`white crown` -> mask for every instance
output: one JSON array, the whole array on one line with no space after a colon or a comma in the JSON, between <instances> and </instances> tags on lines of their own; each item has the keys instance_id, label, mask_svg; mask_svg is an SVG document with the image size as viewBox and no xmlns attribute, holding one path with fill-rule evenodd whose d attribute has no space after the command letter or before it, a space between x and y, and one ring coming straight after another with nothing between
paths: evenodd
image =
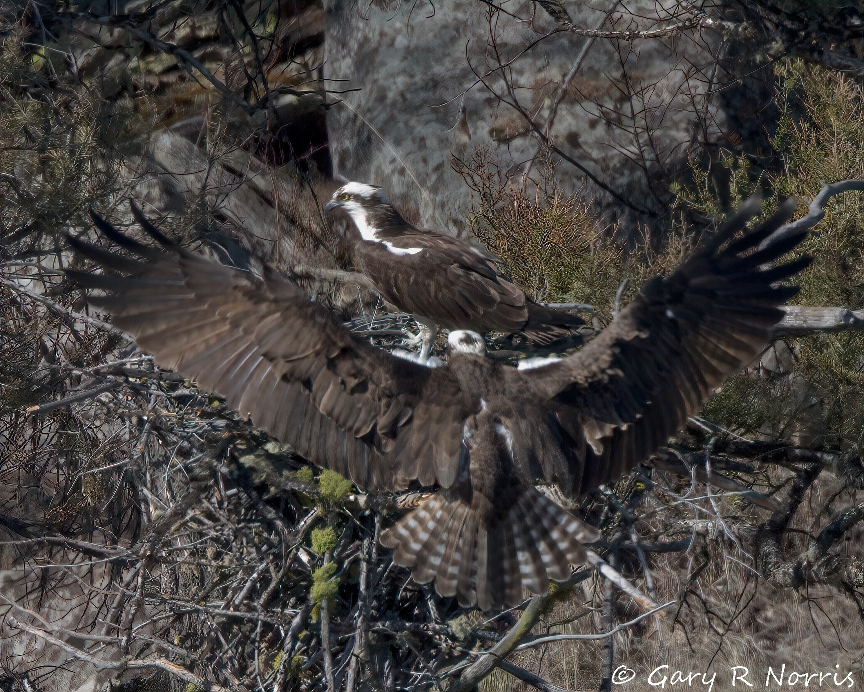
<instances>
[{"instance_id":1,"label":"white crown","mask_svg":"<svg viewBox=\"0 0 864 692\"><path fill-rule=\"evenodd\" d=\"M388 203L387 199L380 187L372 186L367 184L356 182L349 182L340 188L340 192L356 195L366 198L371 198L375 196L383 203Z\"/></svg>"}]
</instances>

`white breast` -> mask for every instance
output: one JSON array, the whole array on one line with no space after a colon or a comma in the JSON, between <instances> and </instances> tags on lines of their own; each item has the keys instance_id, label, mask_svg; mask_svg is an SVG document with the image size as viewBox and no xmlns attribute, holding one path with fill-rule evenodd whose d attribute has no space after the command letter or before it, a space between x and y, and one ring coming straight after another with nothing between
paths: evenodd
<instances>
[{"instance_id":1,"label":"white breast","mask_svg":"<svg viewBox=\"0 0 864 692\"><path fill-rule=\"evenodd\" d=\"M375 235L375 229L368 224L365 211L360 205L353 201L343 203L343 208L351 217L364 240L379 242Z\"/></svg>"}]
</instances>

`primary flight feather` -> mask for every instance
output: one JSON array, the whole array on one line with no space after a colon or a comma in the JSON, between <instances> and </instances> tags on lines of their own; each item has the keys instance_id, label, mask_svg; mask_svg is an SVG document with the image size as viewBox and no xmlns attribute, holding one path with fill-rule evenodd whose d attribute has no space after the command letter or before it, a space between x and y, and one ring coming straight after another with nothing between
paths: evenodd
<instances>
[{"instance_id":1,"label":"primary flight feather","mask_svg":"<svg viewBox=\"0 0 864 692\"><path fill-rule=\"evenodd\" d=\"M94 214L95 225L112 241L130 252L125 256L70 237L72 246L107 270L101 275L78 271L67 272L79 285L100 291L88 300L110 312L115 325L130 334L161 366L175 370L225 398L230 406L316 465L340 472L366 491L397 491L414 482L439 489L429 500L387 530L381 539L419 583L434 581L437 592L486 609L512 606L521 601L523 587L539 594L551 579L562 580L585 558L583 543L597 539L597 532L534 488L536 479L557 483L565 494L575 498L629 471L665 442L721 381L750 362L767 344L785 303L798 289L777 284L808 266L808 256L775 267L770 264L799 244L807 232L771 237L791 216L795 202L787 201L774 216L750 232L744 226L759 209L758 200L749 200L729 222L667 277L652 279L600 335L575 354L540 368L519 370L483 357L483 340L470 332L451 332L452 352L445 366L433 369L389 354L348 331L295 284L267 268L261 276L219 264L170 242L133 207L137 219L161 247L137 243Z\"/></svg>"}]
</instances>

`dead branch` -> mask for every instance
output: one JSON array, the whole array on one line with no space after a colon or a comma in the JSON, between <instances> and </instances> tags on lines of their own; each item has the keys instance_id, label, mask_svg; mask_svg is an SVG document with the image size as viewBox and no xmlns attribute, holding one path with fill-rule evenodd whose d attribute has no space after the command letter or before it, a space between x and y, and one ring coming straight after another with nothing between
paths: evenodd
<instances>
[{"instance_id":1,"label":"dead branch","mask_svg":"<svg viewBox=\"0 0 864 692\"><path fill-rule=\"evenodd\" d=\"M566 582L559 583L546 594L532 597L520 618L503 639L462 673L459 678L446 688L446 692L469 692L509 655L531 631L546 611L559 599L578 583L588 578L591 572L587 570L582 570L573 574Z\"/></svg>"},{"instance_id":2,"label":"dead branch","mask_svg":"<svg viewBox=\"0 0 864 692\"><path fill-rule=\"evenodd\" d=\"M569 691L551 683L525 669L505 661L499 663L499 667L506 672L520 680L543 692L569 692Z\"/></svg>"},{"instance_id":3,"label":"dead branch","mask_svg":"<svg viewBox=\"0 0 864 692\"><path fill-rule=\"evenodd\" d=\"M654 456L651 461L651 465L662 471L668 471L683 476L690 476L691 472L699 482L708 483L709 479L705 471L695 460L688 457L686 464L681 455L667 452L664 450ZM773 512L780 511L781 507L776 500L763 494L752 490L722 475L712 474L710 480L710 484L739 495L756 505Z\"/></svg>"},{"instance_id":4,"label":"dead branch","mask_svg":"<svg viewBox=\"0 0 864 692\"><path fill-rule=\"evenodd\" d=\"M0 283L20 295L23 295L38 302L46 307L53 313L65 319L79 322L103 330L115 333L123 333L108 323L81 313L75 312L64 307L47 297L39 294L24 287L18 282L0 277Z\"/></svg>"},{"instance_id":5,"label":"dead branch","mask_svg":"<svg viewBox=\"0 0 864 692\"><path fill-rule=\"evenodd\" d=\"M120 386L123 383L119 381L110 381L97 386L55 401L40 405L28 407L26 413L35 415L44 414L57 409L69 406L73 404L91 399L103 393L113 390Z\"/></svg>"},{"instance_id":6,"label":"dead branch","mask_svg":"<svg viewBox=\"0 0 864 692\"><path fill-rule=\"evenodd\" d=\"M808 205L808 213L803 217L780 228L769 238L760 244L760 248L764 247L768 242L790 236L811 228L824 218L824 207L830 199L839 194L849 191L864 191L864 181L850 179L831 184L824 184L820 191Z\"/></svg>"},{"instance_id":7,"label":"dead branch","mask_svg":"<svg viewBox=\"0 0 864 692\"><path fill-rule=\"evenodd\" d=\"M827 333L834 333L844 331L856 331L864 329L864 310L853 311L845 308L832 307L794 306L784 306L785 316L774 328L774 337L791 336L803 336L820 332Z\"/></svg>"},{"instance_id":8,"label":"dead branch","mask_svg":"<svg viewBox=\"0 0 864 692\"><path fill-rule=\"evenodd\" d=\"M625 623L618 625L606 632L595 634L558 634L542 636L529 635L524 638L524 641L515 647L514 651L518 651L555 641L580 640L588 641L595 640L603 640L618 632L633 626L644 619L664 610L669 607L677 603L674 601L669 601L649 611L644 612L637 617Z\"/></svg>"},{"instance_id":9,"label":"dead branch","mask_svg":"<svg viewBox=\"0 0 864 692\"><path fill-rule=\"evenodd\" d=\"M644 595L637 589L622 575L592 550L586 550L586 555L589 563L595 567L606 579L629 596L642 608L646 610L658 611L662 610L658 604L653 601L650 597Z\"/></svg>"}]
</instances>

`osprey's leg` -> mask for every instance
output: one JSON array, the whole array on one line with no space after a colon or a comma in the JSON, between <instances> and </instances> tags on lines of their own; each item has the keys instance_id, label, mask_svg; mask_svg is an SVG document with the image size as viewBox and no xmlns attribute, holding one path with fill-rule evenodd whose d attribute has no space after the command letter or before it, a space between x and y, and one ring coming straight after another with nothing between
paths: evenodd
<instances>
[{"instance_id":1,"label":"osprey's leg","mask_svg":"<svg viewBox=\"0 0 864 692\"><path fill-rule=\"evenodd\" d=\"M421 322L421 328L420 333L422 336L422 344L420 356L424 360L429 358L432 348L437 337L438 327L432 323L425 324Z\"/></svg>"},{"instance_id":2,"label":"osprey's leg","mask_svg":"<svg viewBox=\"0 0 864 692\"><path fill-rule=\"evenodd\" d=\"M430 356L432 347L437 337L438 327L435 323L415 315L414 318L420 328L417 334L406 340L403 345L412 347L422 343L420 357L425 360Z\"/></svg>"}]
</instances>

